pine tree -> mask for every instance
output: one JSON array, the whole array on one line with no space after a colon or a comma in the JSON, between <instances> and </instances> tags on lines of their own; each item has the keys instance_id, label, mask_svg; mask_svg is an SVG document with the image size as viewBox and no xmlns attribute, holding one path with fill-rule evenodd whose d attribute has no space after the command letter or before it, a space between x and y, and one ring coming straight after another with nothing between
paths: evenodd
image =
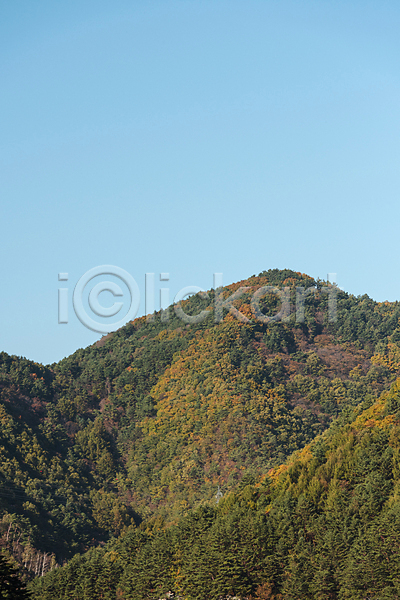
<instances>
[{"instance_id":1,"label":"pine tree","mask_svg":"<svg viewBox=\"0 0 400 600\"><path fill-rule=\"evenodd\" d=\"M5 600L24 600L31 597L30 593L27 591L25 586L19 578L15 569L10 564L2 554L0 554L0 597Z\"/></svg>"}]
</instances>

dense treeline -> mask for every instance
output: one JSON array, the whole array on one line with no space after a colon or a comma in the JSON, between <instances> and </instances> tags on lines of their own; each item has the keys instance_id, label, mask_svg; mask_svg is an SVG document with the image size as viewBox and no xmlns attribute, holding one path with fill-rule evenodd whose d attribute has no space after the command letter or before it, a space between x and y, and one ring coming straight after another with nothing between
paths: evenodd
<instances>
[{"instance_id":1,"label":"dense treeline","mask_svg":"<svg viewBox=\"0 0 400 600\"><path fill-rule=\"evenodd\" d=\"M390 390L368 409L355 408L350 416L342 417L324 434L293 456L286 465L273 469L256 484L245 477L237 490L226 495L219 503L209 503L191 512L167 529L154 526L151 530L144 525L101 548L76 557L64 568L54 571L33 585L36 597L42 599L63 598L139 600L165 598L169 592L186 600L210 600L235 596L260 600L273 599L400 599L399 487L400 483L400 380Z\"/></svg>"},{"instance_id":2,"label":"dense treeline","mask_svg":"<svg viewBox=\"0 0 400 600\"><path fill-rule=\"evenodd\" d=\"M18 569L15 569L11 563L0 553L0 597L4 600L24 600L32 597L31 595L27 590L25 585L21 581L18 575Z\"/></svg>"},{"instance_id":3,"label":"dense treeline","mask_svg":"<svg viewBox=\"0 0 400 600\"><path fill-rule=\"evenodd\" d=\"M13 523L21 529L20 540L22 544L31 544L51 553L55 552L60 560L89 545L93 538L97 541L108 538L110 533L118 533L135 521L135 515L119 497L117 491L110 486L105 475L98 472L97 466L110 444L109 437L101 420L96 418L77 434L75 444L64 423L53 416L54 406L52 402L44 403L43 398L50 395L52 390L46 389L43 394L32 397L25 395L36 386L37 365L2 355L0 357L3 370L0 411L0 502L2 523ZM91 461L86 458L88 452L87 448L92 448Z\"/></svg>"},{"instance_id":4,"label":"dense treeline","mask_svg":"<svg viewBox=\"0 0 400 600\"><path fill-rule=\"evenodd\" d=\"M227 298L241 287L249 288L233 304L248 321L240 320L224 309L222 322L215 322L215 291L193 296L181 304L188 315L206 311L206 319L186 325L172 307L149 320L141 317L88 348L48 367L0 352L0 546L6 548L5 535L11 523L16 536L6 549L21 565L27 578L44 573L78 553L93 548L90 555L99 560L108 547L97 547L123 534L121 540L140 539L147 549L155 531L181 519L195 507L210 507L219 485L226 497L251 477L255 481L323 433L340 414L343 418L361 403L372 404L400 373L400 305L396 303L377 303L366 296L357 298L337 289L337 320L330 320L330 285L292 271L271 270L223 289L223 296ZM251 302L254 292L264 285L289 289L290 311L282 321L263 322L255 318ZM259 300L263 315L275 315L281 308L276 294L268 294ZM298 307L298 287L308 290L302 314ZM77 556L71 564L78 568L82 559ZM123 564L113 559L113 572Z\"/></svg>"}]
</instances>

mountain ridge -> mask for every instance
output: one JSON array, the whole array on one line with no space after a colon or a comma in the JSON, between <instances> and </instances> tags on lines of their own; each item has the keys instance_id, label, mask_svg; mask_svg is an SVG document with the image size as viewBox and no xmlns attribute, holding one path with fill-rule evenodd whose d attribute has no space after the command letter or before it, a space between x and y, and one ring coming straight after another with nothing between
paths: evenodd
<instances>
[{"instance_id":1,"label":"mountain ridge","mask_svg":"<svg viewBox=\"0 0 400 600\"><path fill-rule=\"evenodd\" d=\"M190 297L181 305L189 316L208 311L203 321L184 324L171 306L168 320L159 312L150 319L143 316L86 348L48 367L1 353L0 362L2 472L0 479L0 495L3 541L11 521L21 532L21 540L43 553L55 553L60 563L77 552L99 545L134 528L177 522L190 510L210 503L219 485L225 495L239 486L244 477L259 478L312 441L340 415L362 403L372 404L400 373L400 309L398 303L377 303L366 296L356 298L336 288L337 321L330 321L329 284L289 270L270 270L219 290L225 299L242 287L249 287L233 304L250 320L243 322L226 310L220 323L213 313L216 291ZM281 321L255 319L251 304L253 293L263 285L289 289L291 312ZM272 317L280 311L279 294L271 293L258 301L263 315ZM314 290L304 300L304 318L297 320L296 305L298 287Z\"/></svg>"}]
</instances>

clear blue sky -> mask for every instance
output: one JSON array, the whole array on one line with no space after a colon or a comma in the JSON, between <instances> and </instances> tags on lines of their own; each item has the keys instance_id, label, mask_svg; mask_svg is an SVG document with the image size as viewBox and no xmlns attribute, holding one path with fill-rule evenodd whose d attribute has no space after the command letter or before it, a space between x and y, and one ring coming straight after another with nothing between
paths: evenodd
<instances>
[{"instance_id":1,"label":"clear blue sky","mask_svg":"<svg viewBox=\"0 0 400 600\"><path fill-rule=\"evenodd\" d=\"M69 291L87 270L106 263L126 269L137 281L143 298L145 272L169 272L171 295L184 286L212 287L212 273L221 271L227 284L269 268L291 268L326 280L327 272L336 272L339 286L356 295L366 293L378 301L400 299L398 236L400 176L400 4L396 1L225 0L171 1L14 0L0 5L0 101L1 313L0 350L49 364L101 337L84 327L70 309L68 325L57 324L58 272L69 272ZM103 302L112 304L111 293L103 292Z\"/></svg>"}]
</instances>

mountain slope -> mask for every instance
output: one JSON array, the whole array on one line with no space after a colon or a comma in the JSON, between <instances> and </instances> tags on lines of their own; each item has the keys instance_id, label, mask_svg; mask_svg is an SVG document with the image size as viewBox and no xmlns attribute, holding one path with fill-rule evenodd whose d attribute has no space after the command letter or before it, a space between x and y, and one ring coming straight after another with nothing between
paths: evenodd
<instances>
[{"instance_id":1,"label":"mountain slope","mask_svg":"<svg viewBox=\"0 0 400 600\"><path fill-rule=\"evenodd\" d=\"M0 354L1 413L4 425L1 431L2 462L0 469L1 532L4 546L9 524L42 553L55 553L60 561L136 526L144 518L147 524L176 521L191 508L209 503L220 486L224 494L238 487L245 476L258 478L327 428L332 419L362 402L371 404L400 372L399 303L377 303L365 296L358 299L337 289L337 321L329 321L329 285L292 271L272 270L220 290L194 296L181 304L188 315L206 311L204 321L185 325L171 306L168 322L160 312L150 322L141 317L94 345L48 367ZM283 321L262 322L255 318L250 304L255 291L265 285L291 288L291 314ZM215 298L221 293L226 298L242 287L249 289L233 303L249 321L243 322L225 310L221 322L215 322ZM280 310L276 295L269 295L259 301L264 315L274 315ZM299 285L312 292L304 299L304 319L295 312Z\"/></svg>"},{"instance_id":2,"label":"mountain slope","mask_svg":"<svg viewBox=\"0 0 400 600\"><path fill-rule=\"evenodd\" d=\"M242 484L238 490L229 494L218 504L210 504L191 512L169 529L138 530L130 532L108 546L76 558L63 569L53 572L33 585L35 597L44 599L76 597L135 600L164 598L169 591L186 600L214 600L238 595L242 598L286 600L343 599L361 600L366 598L395 599L400 597L400 550L399 537L400 509L400 383L400 379L376 403L366 410L355 409L349 423L342 417L314 442L292 456L288 463L272 470L256 484Z\"/></svg>"},{"instance_id":3,"label":"mountain slope","mask_svg":"<svg viewBox=\"0 0 400 600\"><path fill-rule=\"evenodd\" d=\"M152 324L140 319L104 340L101 348L91 348L61 362L55 370L68 368L74 375L74 387L83 393L94 388L102 398L102 420L113 434L127 470L128 481L136 508L146 517L159 511L167 518L176 517L185 509L211 497L219 484L226 490L234 487L248 469L255 473L265 472L326 428L333 416L367 398L374 399L397 373L399 365L397 358L386 366L387 355L397 351L399 308L397 304L379 305L366 297L358 299L338 291L338 318L336 323L329 323L327 287L305 276L291 272L272 271L225 288L224 295L228 296L244 286L250 289L234 304L250 321L244 324L229 313L217 324L213 313L214 291L209 292L207 299L194 296L184 305L187 313L209 310L209 316L199 324L185 325L172 313L169 322L163 322L159 314ZM252 294L263 285L290 286L294 297L299 284L316 291L305 300L304 322L297 322L292 300L292 315L287 321L263 323L253 317L250 305ZM275 298L271 296L263 308L272 314L278 310Z\"/></svg>"},{"instance_id":4,"label":"mountain slope","mask_svg":"<svg viewBox=\"0 0 400 600\"><path fill-rule=\"evenodd\" d=\"M24 550L33 546L49 554L56 553L60 561L77 551L108 538L113 526L109 508L120 508L120 524L115 532L120 533L124 526L134 523L134 513L126 509L126 503L119 502L117 494L113 494L112 506L102 506L103 497L107 492L108 485L105 477L100 475L84 458L68 429L62 421L58 422L54 401L54 373L40 365L1 353L0 358L0 442L0 545L5 546L24 562L31 563L30 559L23 559ZM95 420L92 425L96 447L106 449L110 442L102 424ZM103 514L107 511L106 524Z\"/></svg>"},{"instance_id":5,"label":"mountain slope","mask_svg":"<svg viewBox=\"0 0 400 600\"><path fill-rule=\"evenodd\" d=\"M211 503L189 513L169 529L138 530L127 533L104 549L96 549L83 556L77 556L64 568L53 572L32 585L36 598L46 599L75 597L134 600L176 597L192 600L211 600L236 596L258 600L341 599L362 600L366 598L393 599L400 598L400 379L367 410L353 409L351 419L342 417L312 443L293 455L287 463L271 471L256 484L243 481L239 489L225 496L218 505Z\"/></svg>"}]
</instances>

